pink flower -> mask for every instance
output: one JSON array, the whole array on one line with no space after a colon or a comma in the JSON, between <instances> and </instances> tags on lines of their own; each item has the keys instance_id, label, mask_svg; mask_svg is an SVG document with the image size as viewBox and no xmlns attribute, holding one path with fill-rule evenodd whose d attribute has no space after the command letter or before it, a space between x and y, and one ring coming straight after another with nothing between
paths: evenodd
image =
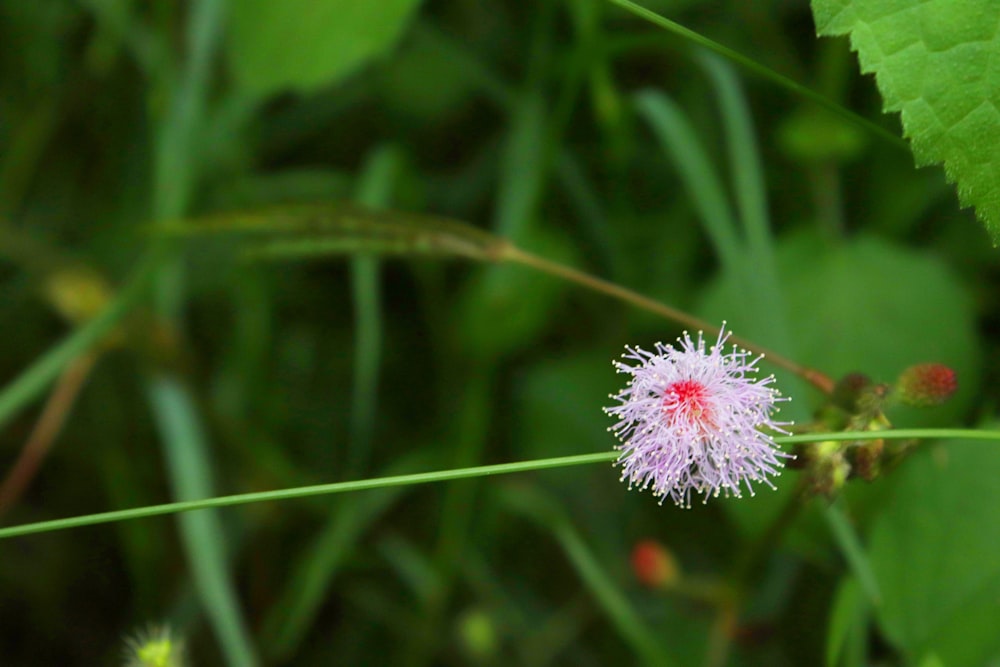
<instances>
[{"instance_id":1,"label":"pink flower","mask_svg":"<svg viewBox=\"0 0 1000 667\"><path fill-rule=\"evenodd\" d=\"M621 403L604 409L607 414L620 420L609 429L619 438L621 454L615 465L622 465L622 480L643 490L648 488L663 501L668 495L677 505L690 507L691 490L704 495L704 500L722 493L740 497L742 485L753 496L752 482L761 482L774 488L768 476L777 476L790 455L778 449L771 433L786 433L787 422L775 421L776 403L786 400L771 385L774 375L756 380L758 357L750 359L750 353L735 346L725 355L722 348L729 336L724 323L716 343L707 349L701 332L696 345L686 332L677 347L656 343L656 353L627 347L623 358L639 362L633 366L619 361L613 362L618 371L632 376L624 390L610 397Z\"/></svg>"}]
</instances>

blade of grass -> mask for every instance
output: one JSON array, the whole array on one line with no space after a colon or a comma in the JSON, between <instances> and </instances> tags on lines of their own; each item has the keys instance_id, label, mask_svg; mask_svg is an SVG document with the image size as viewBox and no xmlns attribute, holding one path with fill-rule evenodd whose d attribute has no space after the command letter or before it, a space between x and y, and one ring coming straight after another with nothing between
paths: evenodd
<instances>
[{"instance_id":1,"label":"blade of grass","mask_svg":"<svg viewBox=\"0 0 1000 667\"><path fill-rule=\"evenodd\" d=\"M728 203L725 190L695 132L678 106L663 93L652 90L643 90L635 96L635 105L653 129L665 153L671 157L690 194L704 226L723 265L733 270L739 270L742 265L743 244L738 232L735 217Z\"/></svg>"},{"instance_id":2,"label":"blade of grass","mask_svg":"<svg viewBox=\"0 0 1000 667\"><path fill-rule=\"evenodd\" d=\"M300 561L289 568L290 576L286 586L270 609L263 624L262 641L270 661L287 662L300 645L328 594L337 572L362 534L399 499L404 489L397 488L379 491L353 503L342 503L334 506L330 518ZM429 459L425 453L421 452L397 462L386 471L394 475L421 467Z\"/></svg>"},{"instance_id":3,"label":"blade of grass","mask_svg":"<svg viewBox=\"0 0 1000 667\"><path fill-rule=\"evenodd\" d=\"M146 255L125 285L102 312L86 324L76 330L63 341L36 361L14 381L8 384L0 394L0 427L6 425L17 412L41 395L72 361L80 357L110 333L122 319L137 303L151 285L152 279L168 253L168 244L160 243Z\"/></svg>"},{"instance_id":4,"label":"blade of grass","mask_svg":"<svg viewBox=\"0 0 1000 667\"><path fill-rule=\"evenodd\" d=\"M498 234L516 241L529 234L535 220L535 213L552 158L549 143L553 130L548 124L544 99L540 89L534 82L541 78L549 50L547 26L552 19L553 9L551 5L542 12L535 27L528 87L519 98L509 117L511 126L505 139L492 228ZM399 657L407 667L421 667L432 662L454 583L473 519L478 486L474 481L455 485L448 489L442 504L440 526L433 554L433 562L439 576L440 586L423 607L422 626L415 635L416 643L405 648ZM474 374L461 367L455 369L452 380L445 385L451 388L461 387L461 399L452 439L454 446L452 465L462 467L474 465L480 458L487 441L487 430L493 418L492 383L500 363L496 350L471 349L466 352L479 361ZM510 266L490 266L484 270L468 297L470 320L490 317L494 294L501 293L511 270Z\"/></svg>"},{"instance_id":5,"label":"blade of grass","mask_svg":"<svg viewBox=\"0 0 1000 667\"><path fill-rule=\"evenodd\" d=\"M247 667L258 664L228 572L228 560L225 553L225 534L217 513L212 510L182 514L179 518L183 542L195 584L228 663L233 667ZM150 402L160 433L174 496L182 501L196 501L211 495L213 486L207 454L207 444L196 410L185 387L169 376L156 376L149 381L147 387Z\"/></svg>"},{"instance_id":6,"label":"blade of grass","mask_svg":"<svg viewBox=\"0 0 1000 667\"><path fill-rule=\"evenodd\" d=\"M226 3L222 0L206 0L196 4L188 15L185 27L185 58L180 66L158 72L153 88L159 95L167 95L163 115L157 119L153 157L152 214L160 229L185 213L197 185L201 154L198 142L203 134L211 79L223 29ZM226 662L233 667L251 667L258 664L235 592L228 576L228 564L222 542L224 536L216 512L200 512L182 517L180 529L195 585ZM161 443L174 496L183 501L209 497L213 494L208 443L203 433L194 403L181 381L172 375L161 374L146 381L149 400L161 432ZM185 297L183 264L175 257L161 265L156 276L156 307L162 318L176 326L181 316Z\"/></svg>"},{"instance_id":7,"label":"blade of grass","mask_svg":"<svg viewBox=\"0 0 1000 667\"><path fill-rule=\"evenodd\" d=\"M193 6L186 27L187 56L176 82L161 80L159 93L169 90L172 95L157 129L154 158L152 211L156 220L163 223L181 216L188 207L193 190L197 182L198 165L195 156L199 154L197 142L201 131L215 57L223 30L226 3L222 0L205 0ZM156 72L165 79L172 78L168 72Z\"/></svg>"},{"instance_id":8,"label":"blade of grass","mask_svg":"<svg viewBox=\"0 0 1000 667\"><path fill-rule=\"evenodd\" d=\"M230 213L171 223L160 228L159 233L169 237L195 237L238 234L244 236L252 257L294 258L367 252L384 254L457 256L480 261L497 261L508 243L504 240L473 226L451 219L393 211L375 212L355 205L336 203L332 204L302 204L273 207L247 212Z\"/></svg>"},{"instance_id":9,"label":"blade of grass","mask_svg":"<svg viewBox=\"0 0 1000 667\"><path fill-rule=\"evenodd\" d=\"M881 595L876 577L859 538L843 510L841 503L837 502L832 504L823 506L823 514L837 543L861 589L873 607L878 607L881 603Z\"/></svg>"},{"instance_id":10,"label":"blade of grass","mask_svg":"<svg viewBox=\"0 0 1000 667\"><path fill-rule=\"evenodd\" d=\"M378 373L381 361L382 331L378 259L371 256L354 256L351 261L351 271L355 335L354 358L354 380L352 393L351 438L347 469L355 474L361 471L369 458L377 399ZM357 199L362 205L377 209L387 204L393 184L400 168L400 155L393 149L384 147L375 151L367 161L358 186Z\"/></svg>"},{"instance_id":11,"label":"blade of grass","mask_svg":"<svg viewBox=\"0 0 1000 667\"><path fill-rule=\"evenodd\" d=\"M660 643L611 578L560 508L548 498L532 489L519 488L514 492L504 494L504 500L511 509L535 521L541 527L552 534L560 544L567 557L590 592L613 624L624 641L628 643L642 660L642 664L664 666L672 663Z\"/></svg>"},{"instance_id":12,"label":"blade of grass","mask_svg":"<svg viewBox=\"0 0 1000 667\"><path fill-rule=\"evenodd\" d=\"M562 521L551 527L555 535L580 577L614 623L620 636L626 639L644 660L645 664L665 667L671 663L656 638L608 575L586 544L568 521Z\"/></svg>"},{"instance_id":13,"label":"blade of grass","mask_svg":"<svg viewBox=\"0 0 1000 667\"><path fill-rule=\"evenodd\" d=\"M856 579L850 576L842 577L832 604L828 622L825 655L825 667L861 667L867 664L868 624L870 620L869 607L862 595Z\"/></svg>"},{"instance_id":14,"label":"blade of grass","mask_svg":"<svg viewBox=\"0 0 1000 667\"><path fill-rule=\"evenodd\" d=\"M749 108L734 72L723 60L707 55L699 60L710 76L718 97L727 138L730 168L737 209L742 223L747 248L755 265L763 262L768 269L773 270L774 261L764 176Z\"/></svg>"},{"instance_id":15,"label":"blade of grass","mask_svg":"<svg viewBox=\"0 0 1000 667\"><path fill-rule=\"evenodd\" d=\"M287 660L297 649L313 621L343 558L362 532L396 500L398 493L382 493L360 502L336 505L310 550L292 570L293 575L278 601L272 608L264 626L268 655L273 660ZM351 265L355 314L355 374L352 401L353 406L348 470L354 475L363 470L369 458L377 397L378 370L381 362L381 310L379 298L378 261L375 257L355 256ZM400 155L392 148L380 148L370 157L361 177L357 196L360 203L376 208L386 203L400 165Z\"/></svg>"},{"instance_id":16,"label":"blade of grass","mask_svg":"<svg viewBox=\"0 0 1000 667\"><path fill-rule=\"evenodd\" d=\"M540 93L532 91L525 94L513 111L510 132L505 148L493 227L494 234L516 241L524 237L539 199L548 165L543 150L546 145L546 112Z\"/></svg>"},{"instance_id":17,"label":"blade of grass","mask_svg":"<svg viewBox=\"0 0 1000 667\"><path fill-rule=\"evenodd\" d=\"M0 540L14 537L94 525L215 508L392 487L431 483L597 463L610 463L618 457L618 451L603 452L412 474L290 488L271 491L231 495L106 512L0 528ZM1000 431L965 429L900 429L896 430L830 433L814 433L775 437L775 441L782 444L831 441L845 441L881 439L933 439L943 438L969 440L985 440L1000 443Z\"/></svg>"},{"instance_id":18,"label":"blade of grass","mask_svg":"<svg viewBox=\"0 0 1000 667\"><path fill-rule=\"evenodd\" d=\"M732 49L720 44L629 0L608 0L629 12L661 28L695 44L702 46L747 70L826 109L846 119L898 148L909 150L907 143L901 138L869 120L845 108L803 85L760 64Z\"/></svg>"}]
</instances>

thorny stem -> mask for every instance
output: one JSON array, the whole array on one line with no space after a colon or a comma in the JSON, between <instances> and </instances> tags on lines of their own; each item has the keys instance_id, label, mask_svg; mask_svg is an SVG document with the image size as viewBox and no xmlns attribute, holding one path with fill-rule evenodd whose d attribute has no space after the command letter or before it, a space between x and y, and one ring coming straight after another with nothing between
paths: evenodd
<instances>
[{"instance_id":1,"label":"thorny stem","mask_svg":"<svg viewBox=\"0 0 1000 667\"><path fill-rule=\"evenodd\" d=\"M717 334L720 328L672 307L610 282L522 250L510 244L506 244L499 250L498 259L522 264L616 298L679 323L684 326ZM826 394L831 394L835 383L830 377L817 370L804 366L774 352L734 335L729 340L746 349L765 356L768 361L799 376Z\"/></svg>"}]
</instances>

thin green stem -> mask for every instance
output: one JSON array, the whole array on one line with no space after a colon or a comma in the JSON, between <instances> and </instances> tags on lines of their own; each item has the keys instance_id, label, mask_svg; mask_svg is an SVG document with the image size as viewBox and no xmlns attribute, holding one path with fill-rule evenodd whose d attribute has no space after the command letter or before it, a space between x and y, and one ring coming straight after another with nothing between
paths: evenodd
<instances>
[{"instance_id":1,"label":"thin green stem","mask_svg":"<svg viewBox=\"0 0 1000 667\"><path fill-rule=\"evenodd\" d=\"M706 48L735 63L746 70L819 105L861 127L898 148L910 149L904 140L871 121L847 109L805 86L760 64L738 52L697 33L629 0L608 0L639 17L682 38Z\"/></svg>"},{"instance_id":2,"label":"thin green stem","mask_svg":"<svg viewBox=\"0 0 1000 667\"><path fill-rule=\"evenodd\" d=\"M618 457L618 451L603 452L473 467L300 487L263 492L240 494L156 505L28 524L0 529L0 540L12 537L93 525L214 508L391 487L413 485L598 463L608 463ZM901 429L897 430L802 434L776 437L774 441L784 444L830 441L848 441L882 439L919 439L940 438L1000 441L1000 430L952 429Z\"/></svg>"},{"instance_id":3,"label":"thin green stem","mask_svg":"<svg viewBox=\"0 0 1000 667\"><path fill-rule=\"evenodd\" d=\"M519 462L394 476L300 487L264 492L231 495L129 509L4 528L0 528L0 539L36 533L150 517L174 514L196 510L349 492L420 484L588 464L611 462L617 455L616 451Z\"/></svg>"}]
</instances>

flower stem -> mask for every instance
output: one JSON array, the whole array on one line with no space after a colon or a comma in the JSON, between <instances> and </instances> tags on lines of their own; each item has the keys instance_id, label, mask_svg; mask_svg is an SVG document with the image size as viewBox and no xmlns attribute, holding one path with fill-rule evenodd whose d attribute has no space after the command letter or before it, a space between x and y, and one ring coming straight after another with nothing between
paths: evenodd
<instances>
[{"instance_id":1,"label":"flower stem","mask_svg":"<svg viewBox=\"0 0 1000 667\"><path fill-rule=\"evenodd\" d=\"M187 512L201 509L232 506L372 489L411 485L598 463L610 463L620 455L617 451L611 451L561 457L376 478L208 498L128 509L0 528L0 540L12 537L78 527ZM775 437L776 441L781 444L830 440L852 440L938 438L988 440L1000 443L1000 431L969 429L897 429L899 430L831 433L815 433Z\"/></svg>"},{"instance_id":2,"label":"flower stem","mask_svg":"<svg viewBox=\"0 0 1000 667\"><path fill-rule=\"evenodd\" d=\"M597 277L522 250L508 243L500 251L499 259L527 266L613 297L691 328L717 334L720 328L682 311L633 291ZM834 382L830 377L819 371L797 363L772 351L734 335L729 340L746 349L765 356L768 361L799 376L826 394L832 393Z\"/></svg>"}]
</instances>

